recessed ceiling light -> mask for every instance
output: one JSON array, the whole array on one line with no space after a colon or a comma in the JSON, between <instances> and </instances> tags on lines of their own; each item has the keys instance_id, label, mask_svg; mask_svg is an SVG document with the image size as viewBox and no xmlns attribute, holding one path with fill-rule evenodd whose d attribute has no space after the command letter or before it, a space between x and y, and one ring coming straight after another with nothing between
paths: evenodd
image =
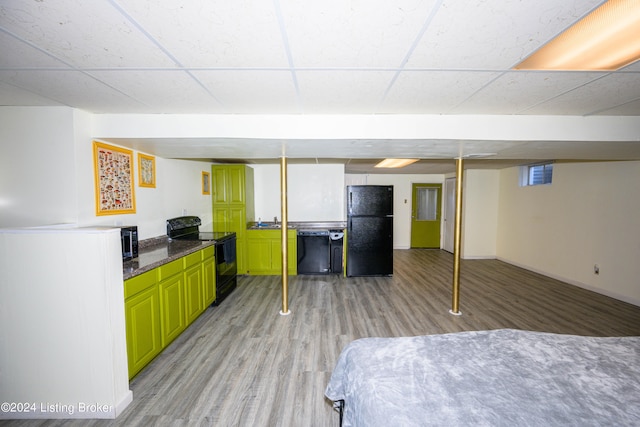
<instances>
[{"instance_id":1,"label":"recessed ceiling light","mask_svg":"<svg viewBox=\"0 0 640 427\"><path fill-rule=\"evenodd\" d=\"M417 159L385 159L374 166L381 168L402 168L419 160Z\"/></svg>"},{"instance_id":2,"label":"recessed ceiling light","mask_svg":"<svg viewBox=\"0 0 640 427\"><path fill-rule=\"evenodd\" d=\"M515 67L513 69L564 70L584 70L613 71L630 64L640 59L640 0L609 0L538 50Z\"/></svg>"}]
</instances>

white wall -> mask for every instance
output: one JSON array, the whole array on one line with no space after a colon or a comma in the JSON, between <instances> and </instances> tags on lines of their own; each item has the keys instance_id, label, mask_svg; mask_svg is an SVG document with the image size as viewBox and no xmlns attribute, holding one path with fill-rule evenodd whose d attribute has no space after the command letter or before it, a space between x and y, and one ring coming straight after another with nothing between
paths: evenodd
<instances>
[{"instance_id":1,"label":"white wall","mask_svg":"<svg viewBox=\"0 0 640 427\"><path fill-rule=\"evenodd\" d=\"M439 174L431 175L405 174L373 174L367 176L367 185L394 185L394 248L399 249L406 249L410 248L411 240L411 216L412 194L412 183L444 183L444 175Z\"/></svg>"},{"instance_id":2,"label":"white wall","mask_svg":"<svg viewBox=\"0 0 640 427\"><path fill-rule=\"evenodd\" d=\"M76 186L73 117L73 109L61 107L0 107L0 227L8 227L63 223L73 223L77 221L77 190Z\"/></svg>"},{"instance_id":3,"label":"white wall","mask_svg":"<svg viewBox=\"0 0 640 427\"><path fill-rule=\"evenodd\" d=\"M346 221L345 194L347 184L394 185L394 247L398 249L406 249L410 247L412 183L443 183L445 175L389 174L375 175L361 174L355 175L345 174L343 165L295 165L289 165L288 174L288 204L290 221ZM275 215L280 219L280 165L251 165L254 169L256 218L260 217L264 221L272 221Z\"/></svg>"},{"instance_id":4,"label":"white wall","mask_svg":"<svg viewBox=\"0 0 640 427\"><path fill-rule=\"evenodd\" d=\"M201 231L212 231L212 201L210 195L203 195L201 182L202 172L211 172L211 163L196 161L167 159L156 157L156 188L138 187L138 151L134 151L134 160L135 164L134 173L136 205L136 214L96 216L95 211L93 164L92 159L92 140L80 142L78 151L83 161L79 162L78 168L82 171L81 181L92 183L90 188L85 188L80 199L81 213L79 220L79 225L137 225L140 239L145 239L166 234L166 219L186 214L199 216L202 220Z\"/></svg>"},{"instance_id":5,"label":"white wall","mask_svg":"<svg viewBox=\"0 0 640 427\"><path fill-rule=\"evenodd\" d=\"M554 164L553 181L551 185L520 187L518 183L518 168L505 169L500 172L500 185L497 242L497 254L500 259L640 306L640 214L640 162L628 162L574 163L558 163ZM595 263L600 267L600 275L595 275L593 271Z\"/></svg>"},{"instance_id":6,"label":"white wall","mask_svg":"<svg viewBox=\"0 0 640 427\"><path fill-rule=\"evenodd\" d=\"M500 175L499 170L477 170L467 169L465 173L463 184L463 211L461 255L464 259L481 258L496 258L496 239L498 220L499 183Z\"/></svg>"},{"instance_id":7,"label":"white wall","mask_svg":"<svg viewBox=\"0 0 640 427\"><path fill-rule=\"evenodd\" d=\"M344 172L344 164L289 164L287 168L287 190L288 220L293 222L308 221L345 221L345 212L344 201L345 197ZM280 164L275 165L250 165L254 170L255 204L255 218L270 223L276 215L281 221L280 170Z\"/></svg>"},{"instance_id":8,"label":"white wall","mask_svg":"<svg viewBox=\"0 0 640 427\"><path fill-rule=\"evenodd\" d=\"M22 227L69 223L81 225L138 225L141 240L166 234L165 219L182 215L183 209L190 215L197 215L203 219L203 231L212 230L211 196L202 195L201 180L201 171L210 171L212 165L208 162L164 159L156 157L156 188L137 187L137 154L134 150L134 173L137 214L96 216L95 207L92 137L93 116L88 113L64 107L0 107L0 227Z\"/></svg>"}]
</instances>

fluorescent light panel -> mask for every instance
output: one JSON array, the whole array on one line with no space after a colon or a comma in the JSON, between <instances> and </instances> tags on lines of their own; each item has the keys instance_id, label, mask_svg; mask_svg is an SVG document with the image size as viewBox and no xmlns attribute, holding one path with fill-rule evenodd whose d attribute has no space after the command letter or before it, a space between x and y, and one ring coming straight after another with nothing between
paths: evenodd
<instances>
[{"instance_id":1,"label":"fluorescent light panel","mask_svg":"<svg viewBox=\"0 0 640 427\"><path fill-rule=\"evenodd\" d=\"M609 0L545 45L514 68L519 69L612 71L623 67L640 59L640 0Z\"/></svg>"},{"instance_id":2,"label":"fluorescent light panel","mask_svg":"<svg viewBox=\"0 0 640 427\"><path fill-rule=\"evenodd\" d=\"M382 161L375 165L375 167L384 168L401 168L413 163L417 161L419 159L386 159Z\"/></svg>"}]
</instances>

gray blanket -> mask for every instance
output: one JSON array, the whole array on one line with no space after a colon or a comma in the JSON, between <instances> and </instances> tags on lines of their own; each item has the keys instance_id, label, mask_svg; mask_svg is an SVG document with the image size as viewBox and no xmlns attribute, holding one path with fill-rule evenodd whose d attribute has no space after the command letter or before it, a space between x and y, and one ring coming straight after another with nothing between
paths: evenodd
<instances>
[{"instance_id":1,"label":"gray blanket","mask_svg":"<svg viewBox=\"0 0 640 427\"><path fill-rule=\"evenodd\" d=\"M343 349L324 395L333 401L344 400L344 426L563 426L640 426L640 337L586 337L504 329L499 330L397 338L365 338L353 341Z\"/></svg>"}]
</instances>

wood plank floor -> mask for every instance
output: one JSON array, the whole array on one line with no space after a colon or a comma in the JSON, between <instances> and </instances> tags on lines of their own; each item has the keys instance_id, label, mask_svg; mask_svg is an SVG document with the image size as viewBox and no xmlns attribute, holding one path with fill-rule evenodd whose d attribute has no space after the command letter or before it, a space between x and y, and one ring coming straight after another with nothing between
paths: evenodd
<instances>
[{"instance_id":1,"label":"wood plank floor","mask_svg":"<svg viewBox=\"0 0 640 427\"><path fill-rule=\"evenodd\" d=\"M36 420L10 422L22 426L166 426L337 426L339 418L323 394L340 350L353 339L374 336L406 336L501 328L513 328L571 334L603 336L640 335L640 308L527 271L496 260L462 260L460 316L450 315L453 255L440 250L396 250L394 254L394 277L346 278L335 276L298 276L289 278L291 315L281 317L281 279L277 277L241 277L236 291L218 307L210 308L181 336L132 381L134 401L117 420L106 421Z\"/></svg>"}]
</instances>

